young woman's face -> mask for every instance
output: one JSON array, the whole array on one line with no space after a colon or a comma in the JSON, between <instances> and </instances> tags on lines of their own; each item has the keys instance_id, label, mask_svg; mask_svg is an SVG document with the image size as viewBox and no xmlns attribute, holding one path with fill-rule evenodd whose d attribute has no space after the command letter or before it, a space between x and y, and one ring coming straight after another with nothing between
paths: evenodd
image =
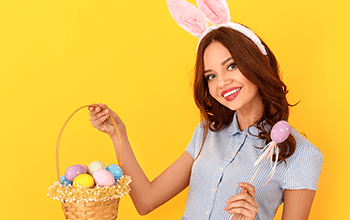
<instances>
[{"instance_id":1,"label":"young woman's face","mask_svg":"<svg viewBox=\"0 0 350 220\"><path fill-rule=\"evenodd\" d=\"M252 83L240 72L227 48L218 42L213 42L205 49L203 58L204 60L204 75L207 80L210 95L220 103L230 109L238 111L249 111L255 108L261 108L261 99L258 93L258 87Z\"/></svg>"}]
</instances>

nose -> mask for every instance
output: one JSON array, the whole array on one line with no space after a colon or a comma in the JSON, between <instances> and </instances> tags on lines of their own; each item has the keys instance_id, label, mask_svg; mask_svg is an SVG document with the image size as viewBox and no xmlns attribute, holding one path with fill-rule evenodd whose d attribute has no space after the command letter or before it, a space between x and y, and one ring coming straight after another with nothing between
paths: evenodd
<instances>
[{"instance_id":1,"label":"nose","mask_svg":"<svg viewBox=\"0 0 350 220\"><path fill-rule=\"evenodd\" d=\"M227 74L223 73L219 74L218 75L219 87L222 88L223 88L229 84L230 84L232 80L228 77L227 78Z\"/></svg>"}]
</instances>

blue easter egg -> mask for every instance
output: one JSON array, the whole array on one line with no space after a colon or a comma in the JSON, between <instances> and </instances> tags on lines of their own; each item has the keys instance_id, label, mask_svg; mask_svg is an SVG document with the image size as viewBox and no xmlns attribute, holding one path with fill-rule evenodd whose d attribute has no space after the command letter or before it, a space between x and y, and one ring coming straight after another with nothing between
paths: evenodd
<instances>
[{"instance_id":1,"label":"blue easter egg","mask_svg":"<svg viewBox=\"0 0 350 220\"><path fill-rule=\"evenodd\" d=\"M123 176L123 174L122 169L118 166L114 164L110 164L112 165L107 166L106 170L110 172L114 177L115 180Z\"/></svg>"},{"instance_id":2,"label":"blue easter egg","mask_svg":"<svg viewBox=\"0 0 350 220\"><path fill-rule=\"evenodd\" d=\"M65 175L62 175L60 178L60 183L63 185L67 185L68 186L72 185L72 182L65 177Z\"/></svg>"}]
</instances>

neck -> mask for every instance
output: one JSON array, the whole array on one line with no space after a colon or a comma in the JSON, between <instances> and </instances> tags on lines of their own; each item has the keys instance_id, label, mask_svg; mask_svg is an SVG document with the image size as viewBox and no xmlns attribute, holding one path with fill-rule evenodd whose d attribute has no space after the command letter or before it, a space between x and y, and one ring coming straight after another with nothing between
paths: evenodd
<instances>
[{"instance_id":1,"label":"neck","mask_svg":"<svg viewBox=\"0 0 350 220\"><path fill-rule=\"evenodd\" d=\"M255 104L250 105L248 109L242 109L236 110L237 118L239 127L241 131L243 131L247 128L254 125L260 120L263 115L263 111L264 107L261 99L257 102L255 102Z\"/></svg>"}]
</instances>

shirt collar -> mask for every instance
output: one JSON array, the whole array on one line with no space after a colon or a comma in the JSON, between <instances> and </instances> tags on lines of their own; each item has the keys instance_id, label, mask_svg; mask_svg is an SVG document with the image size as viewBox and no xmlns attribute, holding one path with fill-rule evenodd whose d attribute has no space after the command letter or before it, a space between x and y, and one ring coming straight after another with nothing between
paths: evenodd
<instances>
[{"instance_id":1,"label":"shirt collar","mask_svg":"<svg viewBox=\"0 0 350 220\"><path fill-rule=\"evenodd\" d=\"M252 127L246 128L242 133L239 128L237 116L237 114L235 111L233 118L233 119L226 132L230 135L235 135L237 133L241 134L245 134L253 138L258 139L259 131L260 130L256 128L256 125L250 126Z\"/></svg>"}]
</instances>

